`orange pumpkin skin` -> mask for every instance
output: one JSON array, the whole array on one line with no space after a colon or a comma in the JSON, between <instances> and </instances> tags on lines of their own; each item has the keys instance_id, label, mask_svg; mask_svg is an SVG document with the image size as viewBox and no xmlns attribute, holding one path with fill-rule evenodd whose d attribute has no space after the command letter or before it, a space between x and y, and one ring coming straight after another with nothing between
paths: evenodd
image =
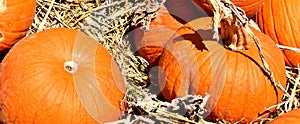
<instances>
[{"instance_id":1,"label":"orange pumpkin skin","mask_svg":"<svg viewBox=\"0 0 300 124\"><path fill-rule=\"evenodd\" d=\"M179 2L175 3L174 2L170 3L166 0L166 5L161 8L158 12L156 17L152 20L149 27L151 29L148 31L142 31L144 30L138 28L134 30L134 36L135 46L137 50L139 55L146 59L149 62L150 66L157 66L161 53L162 55L163 48L166 43L176 31L181 26L188 21L200 16L198 11L194 8L192 8L190 4L180 0ZM186 8L174 8L174 6L181 6ZM184 9L186 10L181 10Z\"/></svg>"},{"instance_id":2,"label":"orange pumpkin skin","mask_svg":"<svg viewBox=\"0 0 300 124\"><path fill-rule=\"evenodd\" d=\"M157 66L159 58L163 50L163 48L166 42L171 38L172 34L174 34L177 28L178 28L183 25L174 18L172 16L164 6L158 11L157 16L152 20L149 27L151 29L148 31L142 31L144 30L138 28L134 30L134 37L135 45L139 55L141 56L149 62L150 66Z\"/></svg>"},{"instance_id":3,"label":"orange pumpkin skin","mask_svg":"<svg viewBox=\"0 0 300 124\"><path fill-rule=\"evenodd\" d=\"M300 24L299 22L300 18L299 16L295 16L295 13L300 13L300 1L296 0L292 0L288 1L280 0L275 1L269 0L265 0L264 6L261 10L257 15L257 23L263 32L271 37L276 44L293 47L296 48L300 48L300 31L299 26L300 28ZM285 56L285 61L286 65L296 67L300 64L300 54L289 50L283 50L283 52Z\"/></svg>"},{"instance_id":4,"label":"orange pumpkin skin","mask_svg":"<svg viewBox=\"0 0 300 124\"><path fill-rule=\"evenodd\" d=\"M25 36L34 18L36 5L36 0L3 0L3 1L0 5L0 54L2 54L6 51L10 49L18 40Z\"/></svg>"},{"instance_id":5,"label":"orange pumpkin skin","mask_svg":"<svg viewBox=\"0 0 300 124\"><path fill-rule=\"evenodd\" d=\"M124 81L120 71L110 55L104 47L96 43L96 41L84 34L76 30L63 28L55 28L36 33L20 40L9 52L2 62L3 66L1 88L1 99L2 109L9 123L90 123L101 123L114 121L121 117L120 102L124 95ZM99 115L98 122L89 114L82 103L76 88L75 83L84 86L86 83L90 89L83 89L87 92L95 89L95 85L88 84L92 80L85 79L79 82L78 77L86 78L86 76L95 76L96 83L98 82L101 91L99 95L108 101L109 105L103 103L106 101L101 101ZM64 63L71 60L77 61L78 66L78 70L73 74L64 70ZM87 54L91 47L81 47L91 42L95 43L95 55ZM86 98L92 103L94 103L93 99ZM81 45L74 46L79 42ZM88 96L89 94L80 94ZM91 70L94 66L95 70ZM92 73L85 73L87 71ZM93 62L95 64L89 64ZM97 96L98 94L93 94Z\"/></svg>"},{"instance_id":6,"label":"orange pumpkin skin","mask_svg":"<svg viewBox=\"0 0 300 124\"><path fill-rule=\"evenodd\" d=\"M230 0L233 4L237 6L242 8L245 12L248 18L254 17L261 8L263 5L265 0ZM207 12L209 15L213 15L212 8L210 7L209 0L192 0L199 9L199 10Z\"/></svg>"},{"instance_id":7,"label":"orange pumpkin skin","mask_svg":"<svg viewBox=\"0 0 300 124\"><path fill-rule=\"evenodd\" d=\"M214 106L214 102L210 101L207 104L209 108L212 111L208 117L209 120L224 119L230 122L236 122L244 118L241 122L243 123L247 123L256 118L258 114L263 112L268 107L277 103L281 98L284 93L277 88L275 90L268 78L261 69L264 69L263 65L259 56L258 51L253 40L250 44L250 50L247 50L236 52L226 49L221 45L213 41L203 41L200 39L208 39L212 37L211 30L194 29L195 26L186 25L178 30L178 35L174 36L172 40L167 44L159 62L161 69L159 72L159 84L163 97L168 101L178 97L182 97L188 94L201 94L203 97L208 92L212 95L211 100L217 100L215 108ZM273 72L274 72L276 81L280 81L284 87L286 82L285 75L285 69L283 57L280 51L269 37L260 32L253 30L256 35L260 39L265 58ZM205 22L196 20L194 24L204 24ZM208 50L207 44L213 44ZM216 84L211 83L216 80ZM218 94L220 91L220 96L218 99ZM210 22L207 26L211 26ZM216 72L212 70L216 68ZM276 96L276 90L278 93Z\"/></svg>"},{"instance_id":8,"label":"orange pumpkin skin","mask_svg":"<svg viewBox=\"0 0 300 124\"><path fill-rule=\"evenodd\" d=\"M281 115L274 120L269 123L271 124L299 124L300 120L300 109L296 109L291 111L290 111Z\"/></svg>"}]
</instances>

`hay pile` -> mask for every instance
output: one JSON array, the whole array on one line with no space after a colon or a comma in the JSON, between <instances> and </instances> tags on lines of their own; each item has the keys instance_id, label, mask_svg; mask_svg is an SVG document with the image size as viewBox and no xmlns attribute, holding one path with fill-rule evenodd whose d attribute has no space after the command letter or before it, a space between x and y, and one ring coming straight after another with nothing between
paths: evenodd
<instances>
[{"instance_id":1,"label":"hay pile","mask_svg":"<svg viewBox=\"0 0 300 124\"><path fill-rule=\"evenodd\" d=\"M156 12L164 2L164 0L80 0L37 0L36 14L28 35L50 28L63 27L81 30L90 36L96 39L101 44L107 48L118 64L121 69L126 81L127 92L124 101L126 101L128 106L123 119L117 122L120 123L153 123L159 121L165 123L180 123L184 122L195 123L210 123L203 120L199 114L206 111L203 109L191 109L196 107L195 106L204 104L207 99L205 96L187 96L180 99L176 99L171 103L163 102L158 99L156 95L150 93L146 87L149 86L150 81L149 76L149 69L147 61L146 61L131 50L133 45L126 34L134 25L141 24L146 29L151 19L156 16ZM287 75L288 83L286 90L288 92L281 103L265 109L277 108L276 112L270 118L260 118L262 124L263 123L272 120L279 115L289 111L299 106L300 79L299 74L299 69L292 69L287 67L286 71ZM185 109L191 114L188 115L180 115L174 112L180 108ZM217 123L228 123L225 121L221 120ZM137 115L146 115L144 116L135 116Z\"/></svg>"}]
</instances>

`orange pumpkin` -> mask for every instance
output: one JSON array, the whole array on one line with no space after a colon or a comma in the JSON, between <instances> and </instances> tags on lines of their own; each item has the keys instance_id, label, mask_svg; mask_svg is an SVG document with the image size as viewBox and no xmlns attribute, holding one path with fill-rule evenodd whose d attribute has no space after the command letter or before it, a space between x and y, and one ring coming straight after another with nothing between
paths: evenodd
<instances>
[{"instance_id":1,"label":"orange pumpkin","mask_svg":"<svg viewBox=\"0 0 300 124\"><path fill-rule=\"evenodd\" d=\"M265 0L230 0L233 4L237 6L242 8L245 12L248 18L254 17L259 10L260 10L263 5ZM195 6L198 6L196 7L200 9L199 10L207 12L209 15L213 15L212 9L209 3L209 0L191 0L193 1Z\"/></svg>"},{"instance_id":2,"label":"orange pumpkin","mask_svg":"<svg viewBox=\"0 0 300 124\"><path fill-rule=\"evenodd\" d=\"M300 48L300 22L299 24L300 17L294 14L300 13L300 1L298 0L288 0L290 1L278 0L274 1L270 0L265 0L265 1L264 5L262 9L257 15L257 22L259 26L263 32L271 37L276 44L293 47L296 48ZM300 54L290 50L283 50L284 56L285 54L285 59L286 65L291 66L297 67L300 63Z\"/></svg>"},{"instance_id":3,"label":"orange pumpkin","mask_svg":"<svg viewBox=\"0 0 300 124\"><path fill-rule=\"evenodd\" d=\"M73 29L59 28L54 28L34 34L22 39L12 48L4 59L2 65L3 66L1 88L1 101L3 113L7 118L7 123L99 123L114 121L121 117L122 113L120 109L120 102L124 95L124 81L117 65L111 56L105 48L97 43L97 41L78 31Z\"/></svg>"},{"instance_id":4,"label":"orange pumpkin","mask_svg":"<svg viewBox=\"0 0 300 124\"><path fill-rule=\"evenodd\" d=\"M300 109L297 109L290 111L281 115L274 120L270 122L272 123L269 124L299 124L300 120Z\"/></svg>"},{"instance_id":5,"label":"orange pumpkin","mask_svg":"<svg viewBox=\"0 0 300 124\"><path fill-rule=\"evenodd\" d=\"M1 0L0 5L0 54L3 54L8 50L20 39L25 36L34 18L36 5L36 0Z\"/></svg>"},{"instance_id":6,"label":"orange pumpkin","mask_svg":"<svg viewBox=\"0 0 300 124\"><path fill-rule=\"evenodd\" d=\"M224 119L230 122L236 122L243 118L242 123L247 123L254 119L268 107L279 102L283 94L283 92L273 86L265 72L264 67L260 58L258 50L252 39L249 44L251 49L237 52L226 49L220 44L212 39L213 36L211 28L211 18L198 18L184 26L177 31L178 35L175 35L167 44L159 62L161 69L159 72L159 84L163 97L168 101L178 97L182 97L188 94L200 94L203 96L208 92L211 96L206 106L206 108L211 112L208 119L212 120L219 119ZM286 82L284 60L280 51L270 38L262 33L255 30L252 30L260 40L263 52L271 70L274 72L276 81L279 81L284 87Z\"/></svg>"},{"instance_id":7,"label":"orange pumpkin","mask_svg":"<svg viewBox=\"0 0 300 124\"><path fill-rule=\"evenodd\" d=\"M189 6L192 6L187 3L183 3L184 1L180 0L182 1L175 4L168 3L166 0L166 6L162 6L162 8L158 11L158 15L151 21L150 26L149 25L150 29L149 31L142 31L144 30L138 28L134 30L134 37L135 45L139 55L146 59L149 62L150 66L157 66L159 58L163 50L163 48L166 43L180 26L181 26L188 21L197 17L200 16L198 12L194 9ZM187 8L184 10L180 9L180 8L175 9L172 5L179 5ZM185 13L189 13L186 17Z\"/></svg>"}]
</instances>

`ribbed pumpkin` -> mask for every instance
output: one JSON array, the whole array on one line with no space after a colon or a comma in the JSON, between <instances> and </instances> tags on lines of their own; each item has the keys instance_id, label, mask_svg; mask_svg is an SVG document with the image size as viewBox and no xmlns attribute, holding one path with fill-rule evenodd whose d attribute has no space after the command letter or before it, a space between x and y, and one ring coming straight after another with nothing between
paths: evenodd
<instances>
[{"instance_id":1,"label":"ribbed pumpkin","mask_svg":"<svg viewBox=\"0 0 300 124\"><path fill-rule=\"evenodd\" d=\"M201 94L203 97L207 92L212 96L205 107L210 111L212 111L208 119L214 120L217 119L224 119L231 122L236 122L243 118L242 123L246 123L257 117L259 113L264 112L265 108L275 104L281 99L283 92L274 87L266 75L264 69L258 50L253 41L249 43L251 49L237 52L226 49L222 45L217 42L212 40L211 22L211 18L199 18L182 27L177 31L178 35L175 36L168 42L159 62L161 69L159 72L159 84L163 97L168 101L178 97L182 97L188 94ZM262 48L265 58L274 74L276 81L279 81L284 87L286 82L285 75L285 69L283 56L280 51L269 37L253 29L256 36L260 39Z\"/></svg>"},{"instance_id":2,"label":"ribbed pumpkin","mask_svg":"<svg viewBox=\"0 0 300 124\"><path fill-rule=\"evenodd\" d=\"M53 28L34 34L22 39L12 48L4 59L2 64L3 68L2 72L1 93L1 105L3 114L7 116L7 123L86 123L101 123L114 121L121 117L122 113L120 109L120 102L124 95L124 81L118 67L106 49L94 40L83 33L73 29L59 28Z\"/></svg>"},{"instance_id":3,"label":"ribbed pumpkin","mask_svg":"<svg viewBox=\"0 0 300 124\"><path fill-rule=\"evenodd\" d=\"M265 0L230 0L233 4L237 6L242 8L245 12L247 16L247 17L251 18L251 17L255 16L256 13L260 10L263 5ZM200 9L199 10L207 12L209 15L213 15L212 8L210 7L209 0L191 0L193 1L195 6L198 6L196 7Z\"/></svg>"},{"instance_id":4,"label":"ribbed pumpkin","mask_svg":"<svg viewBox=\"0 0 300 124\"><path fill-rule=\"evenodd\" d=\"M259 26L263 32L271 37L275 43L286 46L288 46L296 48L300 48L300 16L295 15L295 14L300 13L300 1L298 0L291 0L287 1L283 0L265 0L265 1L264 5L262 9L257 15L257 22ZM291 66L297 67L300 63L300 53L297 53L293 51L287 50L283 50L284 56L285 54L285 59L286 65Z\"/></svg>"},{"instance_id":5,"label":"ribbed pumpkin","mask_svg":"<svg viewBox=\"0 0 300 124\"><path fill-rule=\"evenodd\" d=\"M274 120L270 122L272 123L269 124L299 124L300 122L300 109L297 109L290 111L281 115Z\"/></svg>"},{"instance_id":6,"label":"ribbed pumpkin","mask_svg":"<svg viewBox=\"0 0 300 124\"><path fill-rule=\"evenodd\" d=\"M25 36L33 20L35 13L36 4L36 0L1 0L0 5L0 54L3 54L8 50L20 39Z\"/></svg>"},{"instance_id":7,"label":"ribbed pumpkin","mask_svg":"<svg viewBox=\"0 0 300 124\"><path fill-rule=\"evenodd\" d=\"M178 3L169 5L166 1L167 6L162 6L160 10L158 11L157 16L151 21L150 26L150 30L148 31L144 31L138 28L134 30L134 37L135 45L139 55L146 59L149 62L150 66L157 66L159 58L163 50L163 48L166 43L176 31L178 28L188 21L200 16L196 9L190 8L188 3L181 3L184 1ZM172 6L171 5L178 5L187 7L188 8L184 10L176 8L178 9L176 9ZM188 16L184 14L189 13ZM168 6L168 8L165 7Z\"/></svg>"}]
</instances>

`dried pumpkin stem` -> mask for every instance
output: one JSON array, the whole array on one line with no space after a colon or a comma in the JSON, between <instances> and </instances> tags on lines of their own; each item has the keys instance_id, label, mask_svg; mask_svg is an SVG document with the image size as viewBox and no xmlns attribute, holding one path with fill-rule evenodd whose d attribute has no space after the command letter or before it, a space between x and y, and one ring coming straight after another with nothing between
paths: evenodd
<instances>
[{"instance_id":1,"label":"dried pumpkin stem","mask_svg":"<svg viewBox=\"0 0 300 124\"><path fill-rule=\"evenodd\" d=\"M78 64L76 62L72 61L66 61L64 64L64 70L65 70L70 73L75 73L78 69Z\"/></svg>"}]
</instances>

